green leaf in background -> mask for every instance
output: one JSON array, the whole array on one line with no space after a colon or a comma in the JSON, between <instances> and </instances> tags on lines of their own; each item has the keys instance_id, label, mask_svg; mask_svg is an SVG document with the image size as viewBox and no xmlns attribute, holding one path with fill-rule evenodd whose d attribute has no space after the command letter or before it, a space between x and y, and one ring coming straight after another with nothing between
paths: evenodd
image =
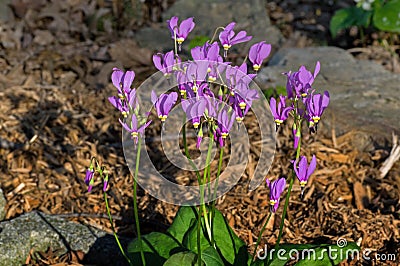
<instances>
[{"instance_id":1,"label":"green leaf in background","mask_svg":"<svg viewBox=\"0 0 400 266\"><path fill-rule=\"evenodd\" d=\"M215 215L213 227L213 232L216 245L225 260L231 264L236 265L246 265L248 260L248 256L247 247L245 243L238 237L230 227L221 213L217 210L215 210Z\"/></svg>"},{"instance_id":2,"label":"green leaf in background","mask_svg":"<svg viewBox=\"0 0 400 266\"><path fill-rule=\"evenodd\" d=\"M382 7L377 9L374 14L373 17L373 22L374 26L380 30L384 31L400 33L400 0L391 0L393 1L389 1Z\"/></svg>"},{"instance_id":3,"label":"green leaf in background","mask_svg":"<svg viewBox=\"0 0 400 266\"><path fill-rule=\"evenodd\" d=\"M198 223L197 219L192 218L190 226L187 232L186 232L182 241L183 246L184 246L190 250L197 254L198 253L197 240L197 229ZM205 236L206 232L202 226L200 237L200 241L201 249L202 251L210 247L210 243ZM201 221L203 225L204 223L204 219L202 217Z\"/></svg>"},{"instance_id":4,"label":"green leaf in background","mask_svg":"<svg viewBox=\"0 0 400 266\"><path fill-rule=\"evenodd\" d=\"M176 215L172 224L168 229L167 232L171 234L175 239L181 243L183 242L183 239L185 235L190 228L192 224L191 223L192 219L197 219L197 212L195 208L193 207L185 206L181 206L183 207L180 207Z\"/></svg>"},{"instance_id":5,"label":"green leaf in background","mask_svg":"<svg viewBox=\"0 0 400 266\"><path fill-rule=\"evenodd\" d=\"M330 22L330 31L333 38L335 38L337 34L340 30L346 29L352 26L358 26L367 27L369 26L372 14L372 11L367 11L361 8L356 6L351 7L347 8L336 11Z\"/></svg>"},{"instance_id":6,"label":"green leaf in background","mask_svg":"<svg viewBox=\"0 0 400 266\"><path fill-rule=\"evenodd\" d=\"M172 255L163 265L166 266L191 266L195 265L197 255L195 253L188 251L187 252L183 252ZM148 265L152 265L154 264L150 264Z\"/></svg>"},{"instance_id":7,"label":"green leaf in background","mask_svg":"<svg viewBox=\"0 0 400 266\"><path fill-rule=\"evenodd\" d=\"M168 235L161 233L157 232L153 232L147 235L143 235L142 239L143 247L145 258L147 265L161 265L172 255L179 252L185 250L174 238ZM128 248L128 252L133 261L137 262L141 261L139 245L138 239L134 239L129 245Z\"/></svg>"},{"instance_id":8,"label":"green leaf in background","mask_svg":"<svg viewBox=\"0 0 400 266\"><path fill-rule=\"evenodd\" d=\"M216 250L215 249L215 248L210 246L202 252L202 260L205 264L207 266L224 266L224 262L223 261Z\"/></svg>"},{"instance_id":9,"label":"green leaf in background","mask_svg":"<svg viewBox=\"0 0 400 266\"><path fill-rule=\"evenodd\" d=\"M201 46L205 44L209 39L210 41L210 38L206 36L196 36L190 41L189 45L189 49L191 49L197 46Z\"/></svg>"}]
</instances>

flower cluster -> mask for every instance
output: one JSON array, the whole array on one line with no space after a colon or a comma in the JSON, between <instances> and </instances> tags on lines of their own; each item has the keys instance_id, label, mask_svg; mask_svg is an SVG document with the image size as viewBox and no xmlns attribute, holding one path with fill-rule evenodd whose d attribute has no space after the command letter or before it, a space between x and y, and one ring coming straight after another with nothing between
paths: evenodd
<instances>
[{"instance_id":1,"label":"flower cluster","mask_svg":"<svg viewBox=\"0 0 400 266\"><path fill-rule=\"evenodd\" d=\"M236 34L234 30L236 23L232 22L225 26L219 35L219 42L211 40L190 50L193 61L183 61L177 51L172 50L164 54L158 53L153 56L154 66L163 73L165 77L170 78L173 74L178 84L179 98L177 92L164 93L159 96L153 91L151 98L159 118L163 122L167 119L168 114L176 102L180 102L183 110L197 134L197 147L199 148L204 135L203 131L206 127L209 133L222 148L234 123L241 123L250 109L253 101L259 98L257 91L249 87L256 74L248 72L247 65L245 61L239 66L233 66L230 62L226 62L227 52L233 45L251 40L252 36L248 36L246 31L240 31ZM195 25L192 18L185 19L178 25L178 17L172 17L167 23L173 39L180 47L190 33ZM251 46L248 57L255 71L259 70L264 59L268 57L272 46L263 41Z\"/></svg>"},{"instance_id":2,"label":"flower cluster","mask_svg":"<svg viewBox=\"0 0 400 266\"><path fill-rule=\"evenodd\" d=\"M98 173L103 181L103 192L106 192L108 185L109 178L108 173L104 166L100 166L99 162L94 158L92 158L91 163L89 167L86 171L85 179L84 181L85 183L88 187L88 193L89 191L90 193L93 188L94 183L95 179L95 174ZM97 166L95 168L94 164L95 165Z\"/></svg>"},{"instance_id":3,"label":"flower cluster","mask_svg":"<svg viewBox=\"0 0 400 266\"><path fill-rule=\"evenodd\" d=\"M114 68L111 76L112 84L116 87L117 91L117 96L112 96L108 98L109 102L117 109L120 111L125 120L125 121L119 120L122 126L130 133L132 138L136 145L138 142L138 138L143 136L145 128L148 127L151 121L147 121L147 115L143 116L139 114L140 109L136 95L136 89L131 87L135 77L134 71L128 71L124 72L118 68ZM130 115L131 117L130 121L126 121L126 120Z\"/></svg>"},{"instance_id":4,"label":"flower cluster","mask_svg":"<svg viewBox=\"0 0 400 266\"><path fill-rule=\"evenodd\" d=\"M317 161L315 155L313 155L309 165L305 156L298 157L300 150L299 142L301 141L303 120L307 124L310 132L317 132L317 127L323 113L329 104L330 98L328 91L321 94L316 93L312 86L315 79L320 70L320 63L318 61L312 74L305 66L301 66L297 72L293 72L284 73L287 77L286 89L287 95L281 95L276 100L273 96L270 100L270 108L278 131L280 125L291 116L293 117L292 131L294 140L294 149L297 149L297 155L296 159L292 161L294 172L300 183L302 194L303 196L304 188L309 178L316 168ZM284 177L271 183L268 179L267 183L271 190L270 197L271 210L275 212L278 206L280 194L284 191L284 187L286 183Z\"/></svg>"}]
</instances>

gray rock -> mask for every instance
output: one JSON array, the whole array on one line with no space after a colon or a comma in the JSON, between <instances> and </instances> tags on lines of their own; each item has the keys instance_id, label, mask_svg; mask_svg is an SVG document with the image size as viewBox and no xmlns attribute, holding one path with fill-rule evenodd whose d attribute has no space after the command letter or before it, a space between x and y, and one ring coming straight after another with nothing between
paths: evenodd
<instances>
[{"instance_id":1,"label":"gray rock","mask_svg":"<svg viewBox=\"0 0 400 266\"><path fill-rule=\"evenodd\" d=\"M7 22L8 22L14 18L13 15L13 13L9 5L11 4L11 0L0 0L0 21Z\"/></svg>"},{"instance_id":2,"label":"gray rock","mask_svg":"<svg viewBox=\"0 0 400 266\"><path fill-rule=\"evenodd\" d=\"M256 42L265 40L276 48L281 45L283 38L280 32L276 27L272 26L265 7L265 2L261 0L240 1L220 0L207 0L203 1L187 0L178 0L167 11L163 13L163 23L159 25L159 28L145 28L138 31L135 36L135 40L143 47L161 51L171 50L173 46L168 28L165 21L169 19L173 16L178 16L180 20L190 17L194 17L196 26L188 38L189 40L195 36L208 36L212 37L216 28L225 26L232 21L238 22L234 30L246 30L248 34L254 37L246 46L247 47ZM188 45L188 40L183 45Z\"/></svg>"},{"instance_id":3,"label":"gray rock","mask_svg":"<svg viewBox=\"0 0 400 266\"><path fill-rule=\"evenodd\" d=\"M311 47L307 48L283 48L270 59L269 66L262 69L257 77L258 82L265 87L269 87L278 85L285 86L287 77L281 74L290 70L297 71L302 64L313 72L316 61L321 61L321 70L315 82L313 87L320 92L326 90L330 91L331 101L323 120L329 127L334 126L338 134L354 129L367 132L375 138L391 138L391 131L400 133L400 95L399 91L400 75L386 71L382 66L370 61L358 60L344 50L336 47Z\"/></svg>"},{"instance_id":4,"label":"gray rock","mask_svg":"<svg viewBox=\"0 0 400 266\"><path fill-rule=\"evenodd\" d=\"M0 221L1 221L5 218L6 212L5 208L6 202L6 200L3 193L2 189L0 187Z\"/></svg>"},{"instance_id":5,"label":"gray rock","mask_svg":"<svg viewBox=\"0 0 400 266\"><path fill-rule=\"evenodd\" d=\"M97 265L126 265L117 246L113 237L101 230L72 222L53 216L38 212L31 212L11 220L0 222L0 266L19 265L24 263L30 251L46 251L50 246L54 252L56 249L61 254L71 251L81 251L85 253L85 262ZM127 244L127 241L122 239L123 246Z\"/></svg>"}]
</instances>

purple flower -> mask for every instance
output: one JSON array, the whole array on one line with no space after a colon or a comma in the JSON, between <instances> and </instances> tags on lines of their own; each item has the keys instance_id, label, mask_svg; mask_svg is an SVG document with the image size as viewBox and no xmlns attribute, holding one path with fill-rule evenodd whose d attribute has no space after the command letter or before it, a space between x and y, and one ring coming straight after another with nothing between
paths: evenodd
<instances>
[{"instance_id":1,"label":"purple flower","mask_svg":"<svg viewBox=\"0 0 400 266\"><path fill-rule=\"evenodd\" d=\"M206 102L202 96L200 99L192 98L182 101L182 108L186 114L186 115L191 121L195 129L197 129L200 124L200 120L201 118L204 114L206 107Z\"/></svg>"},{"instance_id":2,"label":"purple flower","mask_svg":"<svg viewBox=\"0 0 400 266\"><path fill-rule=\"evenodd\" d=\"M196 148L199 149L200 147L201 142L203 138L203 131L201 126L200 129L197 135Z\"/></svg>"},{"instance_id":3,"label":"purple flower","mask_svg":"<svg viewBox=\"0 0 400 266\"><path fill-rule=\"evenodd\" d=\"M126 130L131 133L131 136L135 143L135 146L138 142L138 140L139 134L142 138L146 127L151 123L151 120L144 124L140 125L140 124L135 114L132 114L131 122L129 126L127 123L126 123L119 120L121 124L125 129Z\"/></svg>"},{"instance_id":4,"label":"purple flower","mask_svg":"<svg viewBox=\"0 0 400 266\"><path fill-rule=\"evenodd\" d=\"M233 30L236 24L235 22L230 22L219 35L220 42L224 49L224 57L226 57L226 52L230 49L232 45L248 41L252 39L252 36L247 36L247 35L246 31L240 31L235 37L235 33Z\"/></svg>"},{"instance_id":5,"label":"purple flower","mask_svg":"<svg viewBox=\"0 0 400 266\"><path fill-rule=\"evenodd\" d=\"M167 119L168 115L168 114L177 100L178 95L176 92L172 92L169 94L161 94L159 98L157 96L154 90L153 89L151 96L151 100L155 107L157 112L157 114L161 121L163 122Z\"/></svg>"},{"instance_id":6,"label":"purple flower","mask_svg":"<svg viewBox=\"0 0 400 266\"><path fill-rule=\"evenodd\" d=\"M299 131L297 128L297 127L296 123L293 123L292 134L293 132L294 142L294 149L297 149L298 145L301 135L300 129Z\"/></svg>"},{"instance_id":7,"label":"purple flower","mask_svg":"<svg viewBox=\"0 0 400 266\"><path fill-rule=\"evenodd\" d=\"M266 44L265 41L262 41L251 46L251 47L249 51L249 60L252 62L254 71L258 71L260 68L263 60L268 57L271 51L271 46L270 44Z\"/></svg>"},{"instance_id":8,"label":"purple flower","mask_svg":"<svg viewBox=\"0 0 400 266\"><path fill-rule=\"evenodd\" d=\"M286 96L279 95L280 100L278 104L277 105L275 98L271 97L270 101L270 105L271 111L274 117L276 125L278 126L285 121L288 117L289 113L293 108L294 107L286 107Z\"/></svg>"},{"instance_id":9,"label":"purple flower","mask_svg":"<svg viewBox=\"0 0 400 266\"><path fill-rule=\"evenodd\" d=\"M325 91L323 95L319 94L311 94L309 98L306 101L306 103L309 119L310 124L317 124L319 121L321 117L323 112L329 104L330 99L329 92Z\"/></svg>"},{"instance_id":10,"label":"purple flower","mask_svg":"<svg viewBox=\"0 0 400 266\"><path fill-rule=\"evenodd\" d=\"M113 68L113 72L111 76L112 81L113 85L117 88L118 92L118 98L123 99L130 93L131 89L132 88L130 88L135 77L135 75L134 71L126 71L125 73L121 70L117 68Z\"/></svg>"},{"instance_id":11,"label":"purple flower","mask_svg":"<svg viewBox=\"0 0 400 266\"><path fill-rule=\"evenodd\" d=\"M306 156L301 156L300 163L299 161L299 166L297 167L296 163L298 162L294 161L294 170L300 183L300 186L303 188L306 184L309 178L314 171L316 167L316 159L315 155L313 155L311 160L310 165L308 165Z\"/></svg>"},{"instance_id":12,"label":"purple flower","mask_svg":"<svg viewBox=\"0 0 400 266\"><path fill-rule=\"evenodd\" d=\"M179 64L181 61L179 57L177 57L176 61L175 59L174 51L170 51L164 54L160 53L153 55L153 62L156 68L165 74L164 75L164 76L168 76L169 75L173 72L175 64Z\"/></svg>"},{"instance_id":13,"label":"purple flower","mask_svg":"<svg viewBox=\"0 0 400 266\"><path fill-rule=\"evenodd\" d=\"M208 69L208 62L204 61L196 61L194 62L190 62L187 67L186 72L186 79L191 86L192 91L196 94L201 84L205 81L206 81L206 77Z\"/></svg>"},{"instance_id":14,"label":"purple flower","mask_svg":"<svg viewBox=\"0 0 400 266\"><path fill-rule=\"evenodd\" d=\"M287 77L287 82L286 86L287 94L288 98L290 99L294 98L294 94L298 97L306 97L316 77L320 70L320 63L318 60L315 67L314 74L310 74L312 73L306 69L305 66L301 66L298 71L293 73L289 72L288 73L284 73Z\"/></svg>"},{"instance_id":15,"label":"purple flower","mask_svg":"<svg viewBox=\"0 0 400 266\"><path fill-rule=\"evenodd\" d=\"M127 117L129 113L129 108L126 104L124 100L120 99L121 98L114 96L112 96L108 98L108 100L114 107L120 111L123 116L123 117Z\"/></svg>"},{"instance_id":16,"label":"purple flower","mask_svg":"<svg viewBox=\"0 0 400 266\"><path fill-rule=\"evenodd\" d=\"M108 177L108 173L105 173L105 177L103 181L103 192L106 192L108 186L108 182L109 178Z\"/></svg>"},{"instance_id":17,"label":"purple flower","mask_svg":"<svg viewBox=\"0 0 400 266\"><path fill-rule=\"evenodd\" d=\"M178 25L178 17L174 16L169 20L167 20L168 26L171 33L172 40L173 39L175 39L178 44L181 45L187 37L189 33L194 29L195 24L193 21L193 17L183 20L179 26Z\"/></svg>"},{"instance_id":18,"label":"purple flower","mask_svg":"<svg viewBox=\"0 0 400 266\"><path fill-rule=\"evenodd\" d=\"M88 184L88 192L92 192L91 191L93 187L94 181L94 170L92 166L90 168L86 170L85 182L87 186Z\"/></svg>"},{"instance_id":19,"label":"purple flower","mask_svg":"<svg viewBox=\"0 0 400 266\"><path fill-rule=\"evenodd\" d=\"M280 197L285 188L286 184L286 179L282 177L282 178L279 179L275 181L271 182L267 179L266 180L267 185L269 186L270 192L270 198L271 212L275 213L279 205L280 199Z\"/></svg>"},{"instance_id":20,"label":"purple flower","mask_svg":"<svg viewBox=\"0 0 400 266\"><path fill-rule=\"evenodd\" d=\"M229 117L228 111L224 107L218 114L217 119L218 125L217 134L220 146L221 147L225 146L224 145L224 141L229 134L229 132L231 129L235 120L236 116L235 112L233 112Z\"/></svg>"},{"instance_id":21,"label":"purple flower","mask_svg":"<svg viewBox=\"0 0 400 266\"><path fill-rule=\"evenodd\" d=\"M243 81L247 84L249 84L256 75L257 74L248 74L247 71L247 65L248 64L244 63L242 65L238 66L232 66L228 65L226 68L226 74L227 84L230 89L232 89L239 81Z\"/></svg>"}]
</instances>

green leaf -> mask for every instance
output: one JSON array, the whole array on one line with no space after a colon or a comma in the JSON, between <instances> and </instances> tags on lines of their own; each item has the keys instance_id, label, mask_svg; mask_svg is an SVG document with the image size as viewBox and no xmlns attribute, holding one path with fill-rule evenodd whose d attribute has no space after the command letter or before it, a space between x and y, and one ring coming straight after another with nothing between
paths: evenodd
<instances>
[{"instance_id":1,"label":"green leaf","mask_svg":"<svg viewBox=\"0 0 400 266\"><path fill-rule=\"evenodd\" d=\"M246 265L248 260L248 254L246 245L234 232L230 227L221 213L217 210L215 210L215 215L213 227L213 232L216 245L225 260L231 264L236 265Z\"/></svg>"},{"instance_id":2,"label":"green leaf","mask_svg":"<svg viewBox=\"0 0 400 266\"><path fill-rule=\"evenodd\" d=\"M183 266L191 266L195 264L197 255L195 253L188 251L184 252L183 252L172 255L163 265L166 266L178 266L176 265ZM148 264L151 265L153 264Z\"/></svg>"},{"instance_id":3,"label":"green leaf","mask_svg":"<svg viewBox=\"0 0 400 266\"><path fill-rule=\"evenodd\" d=\"M172 224L167 231L169 233L177 240L181 243L183 242L183 239L185 235L190 228L192 219L197 219L197 212L195 208L193 207L185 206L181 206L176 215Z\"/></svg>"},{"instance_id":4,"label":"green leaf","mask_svg":"<svg viewBox=\"0 0 400 266\"><path fill-rule=\"evenodd\" d=\"M191 49L197 46L201 46L205 44L209 39L210 41L209 37L205 36L201 36L203 35L199 36L195 36L190 42L189 45L189 49Z\"/></svg>"},{"instance_id":5,"label":"green leaf","mask_svg":"<svg viewBox=\"0 0 400 266\"><path fill-rule=\"evenodd\" d=\"M146 262L149 265L162 265L171 255L185 250L174 238L168 235L161 233L157 232L153 232L142 236L142 244ZM134 262L138 262L141 261L139 244L139 240L135 238L128 246L128 252Z\"/></svg>"},{"instance_id":6,"label":"green leaf","mask_svg":"<svg viewBox=\"0 0 400 266\"><path fill-rule=\"evenodd\" d=\"M347 8L336 11L330 22L330 30L332 37L336 37L337 33L341 30L346 29L352 26L359 26L368 27L370 23L370 19L373 11L367 11L363 9L356 6L351 7Z\"/></svg>"},{"instance_id":7,"label":"green leaf","mask_svg":"<svg viewBox=\"0 0 400 266\"><path fill-rule=\"evenodd\" d=\"M391 0L393 1L388 1L383 7L376 9L373 18L373 22L374 26L380 30L384 31L400 33L400 0Z\"/></svg>"},{"instance_id":8,"label":"green leaf","mask_svg":"<svg viewBox=\"0 0 400 266\"><path fill-rule=\"evenodd\" d=\"M202 260L205 264L207 266L224 266L224 262L223 261L216 250L212 247L210 246L202 252Z\"/></svg>"},{"instance_id":9,"label":"green leaf","mask_svg":"<svg viewBox=\"0 0 400 266\"><path fill-rule=\"evenodd\" d=\"M184 237L182 242L183 246L196 253L197 254L198 253L197 240L197 229L198 223L197 219L192 218L191 220L191 224L189 229L186 233ZM202 251L210 247L210 243L209 242L205 236L206 232L205 233L203 226L201 229L200 237L200 241L201 249ZM204 220L202 217L201 221L204 222Z\"/></svg>"}]
</instances>

